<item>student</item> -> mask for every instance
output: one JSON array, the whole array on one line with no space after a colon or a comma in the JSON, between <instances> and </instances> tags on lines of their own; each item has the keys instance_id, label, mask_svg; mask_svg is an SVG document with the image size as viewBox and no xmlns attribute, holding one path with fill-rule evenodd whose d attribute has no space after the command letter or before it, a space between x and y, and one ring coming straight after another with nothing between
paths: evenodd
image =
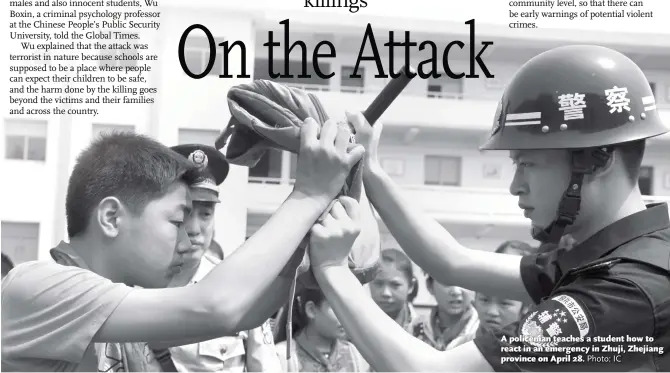
<instances>
[{"instance_id":1,"label":"student","mask_svg":"<svg viewBox=\"0 0 670 373\"><path fill-rule=\"evenodd\" d=\"M435 281L429 274L426 279L426 285L428 290L438 303L432 309L426 321L422 322L423 330L418 337L438 350L447 350L455 347L473 338L480 325L480 318L478 312L473 305L473 294L469 290L456 286L447 286Z\"/></svg>"},{"instance_id":2,"label":"student","mask_svg":"<svg viewBox=\"0 0 670 373\"><path fill-rule=\"evenodd\" d=\"M353 344L346 340L346 335L344 330L321 291L316 289L304 290L294 302L294 310L297 327L291 344L292 348L291 357L291 367L300 372L367 372L370 368ZM277 343L276 348L284 371L294 371L289 368L286 353L287 340Z\"/></svg>"},{"instance_id":3,"label":"student","mask_svg":"<svg viewBox=\"0 0 670 373\"><path fill-rule=\"evenodd\" d=\"M146 350L145 346L131 343L118 344L114 343L96 344L99 363L98 371L145 371L160 370L168 372L237 372L276 371L281 369L270 330L269 325L265 322L262 326L230 336L226 336L198 343L167 348L151 344L153 355ZM222 153L214 147L200 144L184 144L170 148L195 164L198 169L197 181L189 187L193 209L184 221L184 226L190 241L192 250L185 260L180 278L189 283L172 282L170 286L183 286L195 284L205 277L221 260L206 254L213 243L216 206L221 202L219 198L219 185L223 183L228 174L229 166Z\"/></svg>"},{"instance_id":4,"label":"student","mask_svg":"<svg viewBox=\"0 0 670 373\"><path fill-rule=\"evenodd\" d=\"M183 223L192 209L189 187L195 182L195 165L170 149L144 136L133 134L115 134L98 139L81 153L71 174L66 201L69 243L62 242L51 252L57 263L46 261L27 262L16 267L2 283L2 368L11 371L96 371L93 343L162 343L179 346L208 340L258 327L278 308L288 292L294 270L303 257L293 254L312 225L340 191L351 168L362 156L363 150L357 146L346 152L350 134L333 121L326 122L320 132L316 121L307 120L301 130L301 144L294 190L269 221L234 253L195 285L163 289L172 281L180 281L179 272L192 248ZM289 219L292 223L289 230L285 223Z\"/></svg>"},{"instance_id":5,"label":"student","mask_svg":"<svg viewBox=\"0 0 670 373\"><path fill-rule=\"evenodd\" d=\"M371 297L380 308L406 330L410 334L417 335L419 326L421 321L412 304L412 295L416 295L418 287L413 269L413 265L409 258L401 251L396 249L386 249L381 252L380 270L376 277L371 281L369 285Z\"/></svg>"},{"instance_id":6,"label":"student","mask_svg":"<svg viewBox=\"0 0 670 373\"><path fill-rule=\"evenodd\" d=\"M527 309L527 305L519 301L511 299L507 299L496 294L490 294L478 293L475 295L474 306L479 315L480 325L476 335L481 335L489 331L495 331L519 321L526 313ZM495 253L514 255L531 255L535 250L528 244L521 241L511 240L503 243L496 248ZM472 335L469 339L461 341L460 345L474 339L475 335Z\"/></svg>"},{"instance_id":7,"label":"student","mask_svg":"<svg viewBox=\"0 0 670 373\"><path fill-rule=\"evenodd\" d=\"M555 247L566 232L574 238L576 244L569 250L548 250L525 256L480 252L461 247L444 229L404 200L399 189L382 170L376 157L381 125L370 126L361 114L349 116L359 144L366 146L364 183L371 200L391 233L414 261L438 280L486 293L538 304L520 321L450 350L440 352L414 339L376 307L342 261L350 251L347 246L355 237L351 219L341 211L318 229L317 243L309 249L316 279L351 340L376 371L512 371L670 370L670 290L670 224L667 203L646 206L637 184L646 139L669 131L655 108L653 93L642 71L627 56L607 48L581 45L555 48L528 61L512 79L502 97L491 134L483 149L508 150L517 167L510 189L533 226L535 237ZM639 338L644 341L635 345L643 351L622 354L615 358L605 350L570 354L559 366L554 359L566 348L590 348L589 337Z\"/></svg>"}]
</instances>

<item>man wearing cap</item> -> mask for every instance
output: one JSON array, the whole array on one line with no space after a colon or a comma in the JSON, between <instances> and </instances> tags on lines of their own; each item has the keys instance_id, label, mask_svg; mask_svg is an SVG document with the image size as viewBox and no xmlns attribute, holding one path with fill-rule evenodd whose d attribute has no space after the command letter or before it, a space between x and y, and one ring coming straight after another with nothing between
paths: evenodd
<instances>
[{"instance_id":1,"label":"man wearing cap","mask_svg":"<svg viewBox=\"0 0 670 373\"><path fill-rule=\"evenodd\" d=\"M170 348L169 350L154 350L164 370L186 372L228 372L259 371L280 371L281 366L275 350L274 342L269 323L267 322L260 327L240 333L236 336L229 336L194 344ZM192 213L185 222L186 230L194 249L188 264L183 270L194 272L189 284L196 283L218 264L219 260L206 254L213 242L214 230L214 216L216 205L220 203L218 186L226 179L230 167L222 154L214 147L197 144L172 146L173 150L187 158L199 167L201 176L191 188L193 207ZM174 369L170 364L174 363Z\"/></svg>"},{"instance_id":2,"label":"man wearing cap","mask_svg":"<svg viewBox=\"0 0 670 373\"><path fill-rule=\"evenodd\" d=\"M670 223L667 204L646 205L637 185L646 139L670 132L670 123L663 123L657 111L651 87L639 67L625 55L605 47L581 45L555 48L537 56L525 64L509 83L498 107L490 137L482 149L507 150L517 167L509 190L532 225L534 235L545 247L538 253L522 256L470 250L458 244L444 228L408 203L377 161L377 146L382 128L378 122L373 129L361 114L349 117L356 131L357 142L366 146L364 183L370 198L391 233L414 261L438 280L488 294L524 301L532 301L536 304L522 319L496 331L480 334L472 341L442 353L409 336L377 307L342 263L348 252L345 244L353 239L340 233L352 224L341 211L311 236L310 256L316 279L349 337L376 371L670 371L670 265ZM561 251L559 241L567 233L575 240L573 248Z\"/></svg>"}]
</instances>

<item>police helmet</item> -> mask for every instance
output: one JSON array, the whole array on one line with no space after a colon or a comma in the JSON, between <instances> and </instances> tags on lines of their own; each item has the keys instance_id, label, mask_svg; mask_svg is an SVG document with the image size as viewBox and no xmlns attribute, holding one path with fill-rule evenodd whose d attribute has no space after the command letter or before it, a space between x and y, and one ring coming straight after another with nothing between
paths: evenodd
<instances>
[{"instance_id":1,"label":"police helmet","mask_svg":"<svg viewBox=\"0 0 670 373\"><path fill-rule=\"evenodd\" d=\"M621 53L605 47L589 45L574 45L554 48L533 58L521 67L506 88L496 110L493 127L487 141L479 149L484 150L567 149L572 151L572 179L560 204L556 220L544 230L534 232L535 238L546 243L558 243L566 226L574 222L579 210L583 177L606 164L616 145L645 139L663 134L670 131L670 126L662 122L657 109L653 91L642 70L631 60Z\"/></svg>"}]
</instances>

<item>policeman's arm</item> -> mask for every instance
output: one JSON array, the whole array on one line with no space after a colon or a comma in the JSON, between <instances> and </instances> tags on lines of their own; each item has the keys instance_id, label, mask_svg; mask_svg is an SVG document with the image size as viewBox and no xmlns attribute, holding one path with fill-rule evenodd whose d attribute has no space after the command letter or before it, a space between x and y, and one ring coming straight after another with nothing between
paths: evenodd
<instances>
[{"instance_id":1,"label":"policeman's arm","mask_svg":"<svg viewBox=\"0 0 670 373\"><path fill-rule=\"evenodd\" d=\"M277 281L278 276L316 220L331 201L303 197L294 192L267 222L235 252L219 264L196 284L179 288L157 289L138 289L130 293L119 305L96 335L95 342L141 342L155 343L163 341L185 341L173 344L179 345L212 339L257 327L268 319L287 295L288 291L282 294L276 289L281 288L287 289L287 280ZM263 299L272 289L278 293ZM286 229L286 221L291 221L291 229Z\"/></svg>"},{"instance_id":2,"label":"policeman's arm","mask_svg":"<svg viewBox=\"0 0 670 373\"><path fill-rule=\"evenodd\" d=\"M451 350L443 352L436 350L408 333L382 311L374 302L348 268L343 267L329 267L315 271L315 275L323 292L349 337L368 363L377 371L494 371L472 341Z\"/></svg>"},{"instance_id":3,"label":"policeman's arm","mask_svg":"<svg viewBox=\"0 0 670 373\"><path fill-rule=\"evenodd\" d=\"M379 166L368 168L364 176L365 187L372 203L392 235L403 249L417 265L425 270L439 282L454 285L489 294L496 294L502 297L526 302L531 300L521 276L521 256L494 253L469 249L463 246L441 225L404 198L400 189Z\"/></svg>"}]
</instances>

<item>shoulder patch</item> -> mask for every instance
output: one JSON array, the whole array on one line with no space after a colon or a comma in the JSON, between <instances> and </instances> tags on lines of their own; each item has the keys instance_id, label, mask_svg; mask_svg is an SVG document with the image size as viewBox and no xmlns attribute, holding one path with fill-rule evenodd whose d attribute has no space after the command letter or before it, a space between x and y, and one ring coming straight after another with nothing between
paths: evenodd
<instances>
[{"instance_id":1,"label":"shoulder patch","mask_svg":"<svg viewBox=\"0 0 670 373\"><path fill-rule=\"evenodd\" d=\"M588 311L579 301L568 295L562 294L553 297L540 304L519 323L518 334L526 344L537 347L550 347L569 346L582 341L588 335L593 333L595 327Z\"/></svg>"}]
</instances>

